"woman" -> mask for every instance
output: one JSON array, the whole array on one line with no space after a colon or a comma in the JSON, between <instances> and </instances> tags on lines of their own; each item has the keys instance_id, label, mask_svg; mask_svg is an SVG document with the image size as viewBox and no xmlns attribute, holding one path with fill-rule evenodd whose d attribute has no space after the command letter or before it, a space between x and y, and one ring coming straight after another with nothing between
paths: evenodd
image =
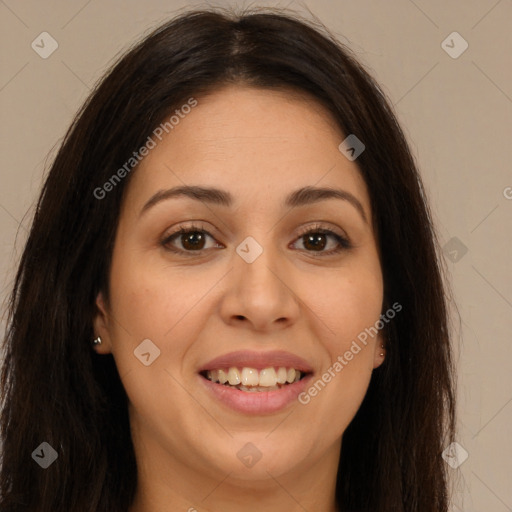
<instances>
[{"instance_id":1,"label":"woman","mask_svg":"<svg viewBox=\"0 0 512 512\"><path fill-rule=\"evenodd\" d=\"M187 12L158 28L120 60L97 87L71 126L45 182L12 293L3 374L1 509L7 511L127 511L131 512L265 510L447 512L448 484L441 453L454 436L454 380L444 291L435 235L418 172L403 134L381 90L353 56L323 28L277 10L238 15L219 10Z\"/></svg>"}]
</instances>

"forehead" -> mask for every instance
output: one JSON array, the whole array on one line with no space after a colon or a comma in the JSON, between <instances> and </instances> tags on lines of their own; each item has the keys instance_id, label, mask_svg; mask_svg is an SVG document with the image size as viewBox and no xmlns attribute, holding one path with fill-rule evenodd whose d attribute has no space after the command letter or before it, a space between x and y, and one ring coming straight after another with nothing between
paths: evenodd
<instances>
[{"instance_id":1,"label":"forehead","mask_svg":"<svg viewBox=\"0 0 512 512\"><path fill-rule=\"evenodd\" d=\"M179 121L159 140L153 137L157 144L142 161L134 172L127 194L133 203L139 204L159 190L179 185L208 185L228 189L241 203L257 196L267 201L275 197L278 201L292 189L308 186L342 187L358 197L368 211L370 206L364 181L356 164L350 161L339 151L338 146L345 137L330 112L308 95L290 91L277 91L236 86L229 86L208 95L196 98L198 103L189 113L181 115Z\"/></svg>"}]
</instances>

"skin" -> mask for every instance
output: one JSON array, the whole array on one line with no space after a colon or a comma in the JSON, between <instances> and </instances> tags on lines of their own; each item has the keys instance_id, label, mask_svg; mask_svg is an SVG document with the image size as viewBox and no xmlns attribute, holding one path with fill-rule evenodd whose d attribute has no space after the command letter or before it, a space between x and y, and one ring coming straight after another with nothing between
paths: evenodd
<instances>
[{"instance_id":1,"label":"skin","mask_svg":"<svg viewBox=\"0 0 512 512\"><path fill-rule=\"evenodd\" d=\"M361 202L367 219L372 219L370 199L358 167L337 149L344 136L327 110L307 96L231 85L198 100L198 105L146 156L132 176L122 206L110 274L111 301L108 308L100 292L93 327L104 343L94 348L100 354L112 353L128 396L130 421L139 474L136 500L129 512L206 511L275 511L336 511L335 486L342 436L365 396L373 370L383 362L380 332L306 405L294 402L277 413L247 416L211 399L198 376L199 366L218 356L236 350L286 350L304 358L314 367L315 381L346 352L357 335L377 322L382 312L383 282L374 229L350 202L332 198L290 210L282 202L291 191L304 186L325 186L347 190ZM185 197L164 200L140 215L143 206L155 192L184 184L218 187L230 192L236 201L232 207L210 204ZM164 248L160 242L177 229L190 226L190 220L208 230L201 255L189 247L186 237L178 236L169 244L183 251L183 256ZM315 249L299 231L317 224L349 238L354 247L331 255L321 255L339 246L334 237L324 236L325 248ZM235 250L247 236L252 236L264 250L253 263L247 263ZM133 354L143 339L149 339L160 349L160 356L146 367ZM250 441L263 456L251 469L242 464L236 453Z\"/></svg>"}]
</instances>

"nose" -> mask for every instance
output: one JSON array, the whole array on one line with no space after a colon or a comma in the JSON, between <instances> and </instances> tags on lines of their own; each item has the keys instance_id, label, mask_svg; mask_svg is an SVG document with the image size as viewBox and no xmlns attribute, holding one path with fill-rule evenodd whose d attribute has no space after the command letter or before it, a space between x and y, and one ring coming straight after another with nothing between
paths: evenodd
<instances>
[{"instance_id":1,"label":"nose","mask_svg":"<svg viewBox=\"0 0 512 512\"><path fill-rule=\"evenodd\" d=\"M221 314L225 322L231 325L245 325L253 330L260 331L268 331L288 327L298 320L300 309L300 301L297 294L293 268L284 255L273 249L270 243L262 248L262 252L252 262L250 258L245 258L241 249L245 249L249 246L238 247L240 252L233 252L233 268L226 277L229 283L221 304ZM250 246L251 251L255 249L254 245Z\"/></svg>"}]
</instances>

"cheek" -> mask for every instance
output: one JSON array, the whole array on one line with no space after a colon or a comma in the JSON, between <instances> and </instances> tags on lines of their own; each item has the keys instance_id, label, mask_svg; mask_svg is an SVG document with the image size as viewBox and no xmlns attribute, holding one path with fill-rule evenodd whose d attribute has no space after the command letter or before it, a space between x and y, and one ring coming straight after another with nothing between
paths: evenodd
<instances>
[{"instance_id":1,"label":"cheek","mask_svg":"<svg viewBox=\"0 0 512 512\"><path fill-rule=\"evenodd\" d=\"M312 383L307 392L311 400L310 404L318 409L311 420L320 423L329 417L333 435L340 435L348 425L358 410L365 395L372 375L376 337L374 327L378 321L382 311L383 287L379 265L368 265L351 268L345 268L329 278L317 280L315 286L308 294L308 304L315 314L318 328L317 336L321 341L327 357L322 373Z\"/></svg>"},{"instance_id":2,"label":"cheek","mask_svg":"<svg viewBox=\"0 0 512 512\"><path fill-rule=\"evenodd\" d=\"M174 338L173 333L181 323L189 323L188 313L198 306L208 287L211 280L207 274L197 271L192 279L190 273L180 272L180 268L169 268L161 260L156 263L142 255L138 258L134 256L127 257L121 256L113 261L111 276L111 288L113 295L114 314L123 319L128 331L132 333L134 337L148 337L152 336L164 343L169 337Z\"/></svg>"},{"instance_id":3,"label":"cheek","mask_svg":"<svg viewBox=\"0 0 512 512\"><path fill-rule=\"evenodd\" d=\"M197 272L193 279L175 269L165 268L162 264L152 266L142 259L122 257L112 261L111 282L114 328L112 336L114 358L125 389L132 405L140 416L154 417L157 409L165 425L173 425L172 410L190 406L190 397L179 384L186 379L186 369L182 366L194 349L193 341L198 339L209 317L205 295L218 279L205 272ZM147 366L138 357L142 352L139 348L143 342L149 351L151 363ZM175 404L175 409L169 407L169 412L161 413L161 403ZM150 340L155 347L144 340Z\"/></svg>"},{"instance_id":4,"label":"cheek","mask_svg":"<svg viewBox=\"0 0 512 512\"><path fill-rule=\"evenodd\" d=\"M329 320L332 324L334 333L333 340L337 344L341 344L340 349L345 348L345 344L355 339L369 327L374 325L378 320L380 316L382 307L382 289L378 283L370 281L362 282L361 280L355 281L343 281L339 283L340 288L333 290L330 313L331 313Z\"/></svg>"},{"instance_id":5,"label":"cheek","mask_svg":"<svg viewBox=\"0 0 512 512\"><path fill-rule=\"evenodd\" d=\"M344 269L321 279L315 280L315 285L310 287L306 296L308 304L320 320L319 324L322 328L322 337L333 358L348 350L352 341L359 335L379 320L382 311L383 295L383 286L380 269L376 267L364 267L359 266L352 269ZM372 341L372 337L368 339L369 345Z\"/></svg>"},{"instance_id":6,"label":"cheek","mask_svg":"<svg viewBox=\"0 0 512 512\"><path fill-rule=\"evenodd\" d=\"M177 378L184 372L183 363L195 348L193 341L199 338L211 314L207 293L220 278L216 275L212 275L210 271L197 269L192 277L190 271L171 268L160 261L152 265L142 257L126 257L121 250L113 261L111 276L112 304L114 321L113 350L116 363L122 374L134 369L131 375L147 379L148 372L144 373L146 369L133 354L144 340L149 339L161 352L149 368L158 370L169 369ZM149 375L156 375L153 371Z\"/></svg>"}]
</instances>

